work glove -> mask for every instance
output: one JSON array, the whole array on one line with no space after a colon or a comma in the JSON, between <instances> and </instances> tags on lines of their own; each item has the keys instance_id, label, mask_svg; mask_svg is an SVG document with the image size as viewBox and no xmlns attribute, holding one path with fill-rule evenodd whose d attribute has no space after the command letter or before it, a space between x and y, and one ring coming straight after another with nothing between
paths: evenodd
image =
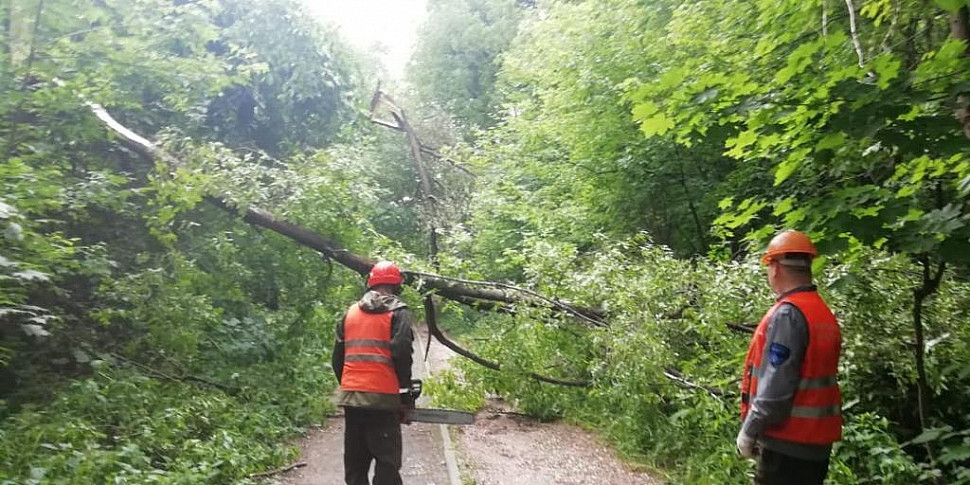
<instances>
[{"instance_id":1,"label":"work glove","mask_svg":"<svg viewBox=\"0 0 970 485\"><path fill-rule=\"evenodd\" d=\"M401 424L407 424L407 425L411 424L410 414L411 414L412 407L407 406L403 404L399 409L399 418Z\"/></svg>"},{"instance_id":2,"label":"work glove","mask_svg":"<svg viewBox=\"0 0 970 485\"><path fill-rule=\"evenodd\" d=\"M414 407L414 400L410 394L406 393L401 393L401 404L398 411L400 423L403 424L411 424L411 420L410 417L411 411Z\"/></svg>"},{"instance_id":3,"label":"work glove","mask_svg":"<svg viewBox=\"0 0 970 485\"><path fill-rule=\"evenodd\" d=\"M747 434L743 430L738 433L736 443L738 453L743 457L749 459L754 459L756 454L756 441L754 437Z\"/></svg>"}]
</instances>

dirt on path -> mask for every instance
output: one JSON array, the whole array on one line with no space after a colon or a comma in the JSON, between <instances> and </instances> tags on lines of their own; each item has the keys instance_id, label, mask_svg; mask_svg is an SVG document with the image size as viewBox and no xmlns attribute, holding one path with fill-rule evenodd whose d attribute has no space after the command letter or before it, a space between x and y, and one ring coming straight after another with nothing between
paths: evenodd
<instances>
[{"instance_id":1,"label":"dirt on path","mask_svg":"<svg viewBox=\"0 0 970 485\"><path fill-rule=\"evenodd\" d=\"M609 484L626 485L663 483L647 473L631 471L617 456L615 452L587 431L564 423L541 423L533 419L508 412L510 407L500 400L490 400L486 409L478 413L475 425L450 427L459 451L463 481L477 485L560 485ZM451 359L457 354L437 342L432 342L428 358L432 372L447 368ZM422 339L428 339L426 329L422 329Z\"/></svg>"},{"instance_id":2,"label":"dirt on path","mask_svg":"<svg viewBox=\"0 0 970 485\"><path fill-rule=\"evenodd\" d=\"M474 425L447 427L450 438L457 445L461 479L449 478L440 426L435 424L416 423L403 427L404 447L403 482L407 485L506 485L661 484L662 482L649 474L630 470L611 449L587 431L564 423L543 423L504 411L501 403L496 401L490 410L479 412ZM329 420L322 428L314 430L303 439L301 460L308 465L279 476L275 482L287 485L343 485L343 418L337 417ZM420 328L415 343L415 376L424 376L428 367L432 373L447 368L454 352L433 341L425 364L423 345L428 339L426 328Z\"/></svg>"},{"instance_id":3,"label":"dirt on path","mask_svg":"<svg viewBox=\"0 0 970 485\"><path fill-rule=\"evenodd\" d=\"M464 427L456 434L464 460L463 471L468 480L477 485L520 485L543 484L580 485L587 484L663 484L648 473L632 471L619 460L614 451L583 429L563 423L540 423L528 418L491 411L479 413L476 426Z\"/></svg>"}]
</instances>

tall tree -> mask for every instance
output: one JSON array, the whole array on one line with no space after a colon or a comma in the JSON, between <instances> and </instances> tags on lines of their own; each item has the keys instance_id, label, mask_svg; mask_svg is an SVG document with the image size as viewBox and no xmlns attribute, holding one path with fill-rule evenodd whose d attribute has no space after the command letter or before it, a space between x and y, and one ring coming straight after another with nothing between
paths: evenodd
<instances>
[{"instance_id":1,"label":"tall tree","mask_svg":"<svg viewBox=\"0 0 970 485\"><path fill-rule=\"evenodd\" d=\"M499 57L508 47L517 33L519 22L531 8L513 0L430 0L428 4L428 17L418 33L418 41L415 54L407 70L407 78L414 89L419 103L428 106L422 110L429 112L439 110L450 114L459 133L465 133L474 128L486 128L494 124L501 99L495 87L495 83L500 61Z\"/></svg>"}]
</instances>

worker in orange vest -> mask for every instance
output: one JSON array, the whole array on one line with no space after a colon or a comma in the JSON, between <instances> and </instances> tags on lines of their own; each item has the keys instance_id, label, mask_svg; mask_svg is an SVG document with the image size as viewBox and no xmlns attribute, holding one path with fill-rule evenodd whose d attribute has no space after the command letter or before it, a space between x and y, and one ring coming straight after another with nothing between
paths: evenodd
<instances>
[{"instance_id":1,"label":"worker in orange vest","mask_svg":"<svg viewBox=\"0 0 970 485\"><path fill-rule=\"evenodd\" d=\"M368 474L372 461L376 461L373 485L401 485L402 448L401 423L408 423L408 412L414 406L407 391L410 386L411 376L413 334L412 330L413 316L400 298L403 280L399 267L390 262L382 261L373 266L367 280L367 291L360 300L351 306L337 325L332 360L333 369L340 385L335 398L335 404L345 409L344 463L346 484L351 485L369 485Z\"/></svg>"},{"instance_id":2,"label":"worker in orange vest","mask_svg":"<svg viewBox=\"0 0 970 485\"><path fill-rule=\"evenodd\" d=\"M741 392L741 415L743 424L735 442L742 457L758 459L755 484L822 484L827 473L832 444L840 439L842 424L840 391L837 382L837 369L841 346L841 331L836 319L812 283L811 261L819 255L810 239L801 232L790 230L778 234L772 239L762 260L767 266L768 282L777 296L777 301L760 322L750 343L745 363Z\"/></svg>"}]
</instances>

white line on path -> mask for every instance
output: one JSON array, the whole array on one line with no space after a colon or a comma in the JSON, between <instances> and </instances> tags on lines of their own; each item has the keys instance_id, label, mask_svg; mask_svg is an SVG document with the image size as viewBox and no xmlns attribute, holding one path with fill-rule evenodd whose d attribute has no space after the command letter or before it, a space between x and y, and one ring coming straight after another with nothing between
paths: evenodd
<instances>
[{"instance_id":1,"label":"white line on path","mask_svg":"<svg viewBox=\"0 0 970 485\"><path fill-rule=\"evenodd\" d=\"M450 485L461 485L461 483L455 451L447 425L443 424L439 424L439 428L443 444L443 450L450 483ZM418 345L418 349L424 349L425 347L421 333L412 327ZM426 377L431 377L431 367L426 359L421 358L425 371Z\"/></svg>"}]
</instances>

